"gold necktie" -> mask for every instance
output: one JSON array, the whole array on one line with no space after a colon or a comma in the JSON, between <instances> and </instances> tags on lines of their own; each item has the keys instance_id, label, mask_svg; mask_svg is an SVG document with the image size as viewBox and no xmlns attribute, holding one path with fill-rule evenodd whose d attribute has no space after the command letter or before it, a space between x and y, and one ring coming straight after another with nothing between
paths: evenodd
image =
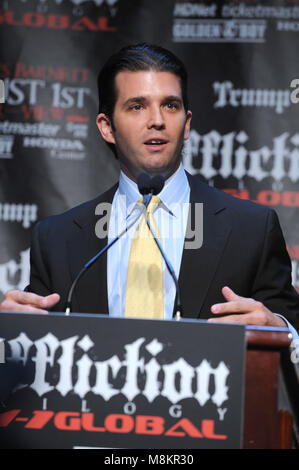
<instances>
[{"instance_id":1,"label":"gold necktie","mask_svg":"<svg viewBox=\"0 0 299 470\"><path fill-rule=\"evenodd\" d=\"M162 256L148 227L146 221L144 214L140 223L137 228L132 241L129 260L127 277L126 296L125 317L154 318L164 318L163 278L162 267ZM153 211L160 202L160 200L157 196L153 196L147 208L147 215L153 231L159 240L159 232L153 217ZM141 198L138 203L142 202Z\"/></svg>"}]
</instances>

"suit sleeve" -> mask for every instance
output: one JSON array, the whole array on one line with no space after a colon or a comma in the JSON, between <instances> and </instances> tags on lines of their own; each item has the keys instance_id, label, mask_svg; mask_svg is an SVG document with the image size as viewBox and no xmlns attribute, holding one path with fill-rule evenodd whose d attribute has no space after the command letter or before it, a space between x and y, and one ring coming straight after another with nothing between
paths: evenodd
<instances>
[{"instance_id":1,"label":"suit sleeve","mask_svg":"<svg viewBox=\"0 0 299 470\"><path fill-rule=\"evenodd\" d=\"M252 297L262 302L273 312L283 316L299 331L299 296L292 285L291 274L291 262L286 247L285 242L277 215L271 208L268 213L263 246L258 270L253 285Z\"/></svg>"},{"instance_id":2,"label":"suit sleeve","mask_svg":"<svg viewBox=\"0 0 299 470\"><path fill-rule=\"evenodd\" d=\"M46 249L45 242L41 243L42 231L43 233L42 227L45 229L45 225L39 222L35 226L32 233L30 256L30 283L25 290L29 292L33 292L39 295L46 296L52 293L51 288L51 283L45 259L46 259L45 253L42 251ZM45 233L44 236L45 239Z\"/></svg>"}]
</instances>

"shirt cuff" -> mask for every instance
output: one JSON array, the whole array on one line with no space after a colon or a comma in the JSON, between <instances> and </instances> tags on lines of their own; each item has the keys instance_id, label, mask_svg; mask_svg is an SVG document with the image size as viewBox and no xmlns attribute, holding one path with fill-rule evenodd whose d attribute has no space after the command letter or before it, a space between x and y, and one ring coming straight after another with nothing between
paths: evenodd
<instances>
[{"instance_id":1,"label":"shirt cuff","mask_svg":"<svg viewBox=\"0 0 299 470\"><path fill-rule=\"evenodd\" d=\"M284 316L276 313L277 316L281 318L286 322L286 326L290 331L292 335L293 339L299 339L299 336L297 331L296 330L288 321Z\"/></svg>"}]
</instances>

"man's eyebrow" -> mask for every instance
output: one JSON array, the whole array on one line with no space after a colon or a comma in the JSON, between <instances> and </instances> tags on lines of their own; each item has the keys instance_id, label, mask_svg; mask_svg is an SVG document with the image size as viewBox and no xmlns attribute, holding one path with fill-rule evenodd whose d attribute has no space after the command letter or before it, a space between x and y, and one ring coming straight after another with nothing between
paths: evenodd
<instances>
[{"instance_id":1,"label":"man's eyebrow","mask_svg":"<svg viewBox=\"0 0 299 470\"><path fill-rule=\"evenodd\" d=\"M133 103L143 103L148 101L148 98L144 96L136 96L128 99L123 103L123 107L125 107ZM175 101L179 103L182 103L183 101L181 97L177 95L167 95L169 96L165 96L162 100L163 104L165 102L173 102Z\"/></svg>"},{"instance_id":2,"label":"man's eyebrow","mask_svg":"<svg viewBox=\"0 0 299 470\"><path fill-rule=\"evenodd\" d=\"M123 103L123 107L125 107L133 103L143 103L147 100L146 97L140 96L135 96L137 97L132 97L128 99Z\"/></svg>"},{"instance_id":3,"label":"man's eyebrow","mask_svg":"<svg viewBox=\"0 0 299 470\"><path fill-rule=\"evenodd\" d=\"M170 96L166 96L163 101L176 101L182 103L182 98L180 96L174 95L168 95Z\"/></svg>"}]
</instances>

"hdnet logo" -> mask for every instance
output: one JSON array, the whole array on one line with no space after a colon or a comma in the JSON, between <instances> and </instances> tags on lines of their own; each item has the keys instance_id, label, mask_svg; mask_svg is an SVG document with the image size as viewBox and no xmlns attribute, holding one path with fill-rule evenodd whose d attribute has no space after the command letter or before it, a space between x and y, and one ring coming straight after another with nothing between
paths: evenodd
<instances>
[{"instance_id":1,"label":"hdnet logo","mask_svg":"<svg viewBox=\"0 0 299 470\"><path fill-rule=\"evenodd\" d=\"M5 92L4 81L2 80L0 80L0 104L4 103L5 101Z\"/></svg>"}]
</instances>

